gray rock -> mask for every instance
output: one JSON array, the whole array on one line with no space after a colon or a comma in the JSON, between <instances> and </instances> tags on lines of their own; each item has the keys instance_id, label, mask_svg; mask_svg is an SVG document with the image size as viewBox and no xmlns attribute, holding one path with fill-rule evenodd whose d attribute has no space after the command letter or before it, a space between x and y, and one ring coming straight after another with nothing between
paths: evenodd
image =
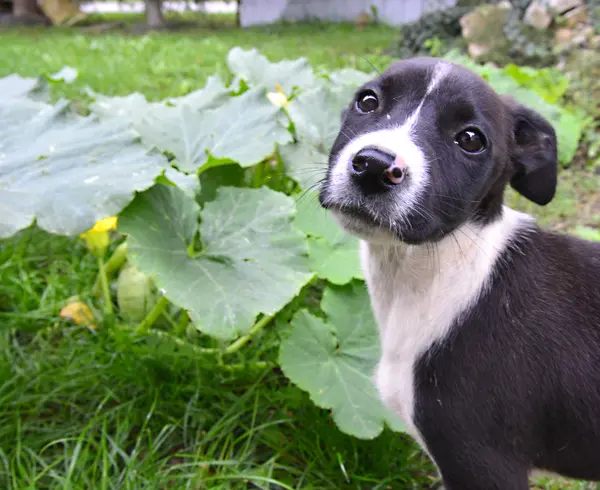
<instances>
[{"instance_id":1,"label":"gray rock","mask_svg":"<svg viewBox=\"0 0 600 490\"><path fill-rule=\"evenodd\" d=\"M580 24L585 24L588 20L588 12L587 7L583 6L579 6L572 10L571 10L564 14L564 18L566 22L567 27L573 28Z\"/></svg>"},{"instance_id":2,"label":"gray rock","mask_svg":"<svg viewBox=\"0 0 600 490\"><path fill-rule=\"evenodd\" d=\"M461 18L460 22L463 38L467 41L469 53L475 58L480 58L493 51L503 51L507 49L508 42L503 28L506 22L508 12L512 8L509 2L502 2L498 4L487 4L481 5Z\"/></svg>"},{"instance_id":3,"label":"gray rock","mask_svg":"<svg viewBox=\"0 0 600 490\"><path fill-rule=\"evenodd\" d=\"M549 0L549 6L551 11L555 14L559 15L564 13L570 10L583 5L583 0Z\"/></svg>"},{"instance_id":4,"label":"gray rock","mask_svg":"<svg viewBox=\"0 0 600 490\"><path fill-rule=\"evenodd\" d=\"M533 0L525 12L523 21L526 24L541 30L548 28L552 22L552 16L546 4L545 4L538 0Z\"/></svg>"},{"instance_id":5,"label":"gray rock","mask_svg":"<svg viewBox=\"0 0 600 490\"><path fill-rule=\"evenodd\" d=\"M576 34L574 30L566 28L560 28L555 31L554 37L554 44L560 46L568 45L572 40Z\"/></svg>"}]
</instances>

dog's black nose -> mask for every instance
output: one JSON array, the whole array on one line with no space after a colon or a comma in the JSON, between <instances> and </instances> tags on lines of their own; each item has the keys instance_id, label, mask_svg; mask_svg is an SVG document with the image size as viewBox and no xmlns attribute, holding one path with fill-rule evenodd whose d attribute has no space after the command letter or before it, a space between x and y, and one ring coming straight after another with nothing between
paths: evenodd
<instances>
[{"instance_id":1,"label":"dog's black nose","mask_svg":"<svg viewBox=\"0 0 600 490\"><path fill-rule=\"evenodd\" d=\"M396 155L381 150L373 147L366 147L359 151L354 157L351 162L350 169L352 176L356 183L366 190L381 190L400 183L403 179L404 175L404 168L397 163Z\"/></svg>"}]
</instances>

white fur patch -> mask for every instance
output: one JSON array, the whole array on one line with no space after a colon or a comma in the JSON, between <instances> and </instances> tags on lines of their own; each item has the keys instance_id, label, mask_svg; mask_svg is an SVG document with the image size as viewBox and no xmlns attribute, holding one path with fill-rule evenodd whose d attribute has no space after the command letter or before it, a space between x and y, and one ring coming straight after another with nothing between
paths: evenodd
<instances>
[{"instance_id":1,"label":"white fur patch","mask_svg":"<svg viewBox=\"0 0 600 490\"><path fill-rule=\"evenodd\" d=\"M452 65L445 62L439 62L434 68L425 95L413 113L399 126L393 126L364 134L352 139L343 149L338 156L332 168L329 187L331 200L339 203L344 202L349 204L355 202L355 197L351 193L349 169L350 163L356 154L365 147L374 147L400 157L407 165L410 183L401 193L396 193L394 207L390 213L401 218L413 207L421 193L428 187L428 163L423 152L414 141L413 130L418 120L421 109L428 95L435 90L452 69ZM339 220L344 220L343 216L338 216Z\"/></svg>"},{"instance_id":2,"label":"white fur patch","mask_svg":"<svg viewBox=\"0 0 600 490\"><path fill-rule=\"evenodd\" d=\"M364 134L352 140L340 153L331 173L330 189L331 199L337 202L354 202L356 197L352 195L350 183L349 165L355 155L365 147L375 147L379 149L399 156L406 162L410 178L410 184L400 193L396 193L392 214L403 215L414 203L427 184L427 163L424 155L420 148L414 143L411 137L411 131L418 116L418 108L401 127L380 130Z\"/></svg>"},{"instance_id":3,"label":"white fur patch","mask_svg":"<svg viewBox=\"0 0 600 490\"><path fill-rule=\"evenodd\" d=\"M427 88L426 95L429 95L451 71L452 65L446 62L438 62L435 66L432 78Z\"/></svg>"},{"instance_id":4,"label":"white fur patch","mask_svg":"<svg viewBox=\"0 0 600 490\"><path fill-rule=\"evenodd\" d=\"M375 374L375 382L383 402L403 418L411 434L426 449L413 422L414 398L414 366L416 361L435 342L443 339L459 316L475 304L488 283L495 264L510 240L523 230L531 227L534 218L505 207L501 219L478 229L473 225L464 225L451 236L445 237L436 246L436 250L422 245L407 245L397 241L385 244L361 241L361 261L367 284L375 317L379 328L382 355Z\"/></svg>"}]
</instances>

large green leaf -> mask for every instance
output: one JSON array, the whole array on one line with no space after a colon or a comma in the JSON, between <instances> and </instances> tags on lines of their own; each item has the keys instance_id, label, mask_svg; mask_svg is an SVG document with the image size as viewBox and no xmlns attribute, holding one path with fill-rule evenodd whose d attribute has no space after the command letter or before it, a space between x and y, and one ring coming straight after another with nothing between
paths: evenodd
<instances>
[{"instance_id":1,"label":"large green leaf","mask_svg":"<svg viewBox=\"0 0 600 490\"><path fill-rule=\"evenodd\" d=\"M139 142L137 136L122 123L116 122L99 123L95 116L84 118L72 114L68 103L62 101L53 106L21 97L0 101L0 222L0 237L7 237L30 225L35 218L41 228L56 234L73 235L88 229L98 219L118 213L133 197L133 191L147 189L169 164L164 157L147 151ZM32 84L28 83L23 87L30 88Z\"/></svg>"},{"instance_id":2,"label":"large green leaf","mask_svg":"<svg viewBox=\"0 0 600 490\"><path fill-rule=\"evenodd\" d=\"M320 278L325 279L331 283L339 285L345 285L353 279L362 279L363 277L360 265L358 250L358 244L356 239L347 235L343 235L338 241L333 244L320 237L312 236L308 238L309 254L309 263L312 271L316 273Z\"/></svg>"},{"instance_id":3,"label":"large green leaf","mask_svg":"<svg viewBox=\"0 0 600 490\"><path fill-rule=\"evenodd\" d=\"M302 189L310 189L318 185L325 176L327 168L328 155L315 147L308 142L299 142L295 143L290 143L279 148L279 153L287 175L296 181Z\"/></svg>"},{"instance_id":4,"label":"large green leaf","mask_svg":"<svg viewBox=\"0 0 600 490\"><path fill-rule=\"evenodd\" d=\"M367 73L357 70L349 68L344 68L330 73L328 77L330 81L336 85L349 85L355 88L357 88L375 77L376 73Z\"/></svg>"},{"instance_id":5,"label":"large green leaf","mask_svg":"<svg viewBox=\"0 0 600 490\"><path fill-rule=\"evenodd\" d=\"M328 154L331 147L340 130L342 112L348 105L358 84L367 80L371 76L355 70L347 69L332 73L329 82L322 80L309 90L302 93L293 99L288 106L288 113L294 124L297 141L280 148L279 152L287 173L291 177L304 189L313 188L324 176L327 168Z\"/></svg>"},{"instance_id":6,"label":"large green leaf","mask_svg":"<svg viewBox=\"0 0 600 490\"><path fill-rule=\"evenodd\" d=\"M302 389L308 392L316 406L332 410L335 422L343 432L360 438L369 439L378 436L386 424L395 430L403 430L403 425L397 416L383 406L371 379L379 357L379 345L377 332L364 283L354 284L340 288L326 288L320 308L328 315L326 322L302 309L293 319L291 334L281 343L279 361L285 375Z\"/></svg>"},{"instance_id":7,"label":"large green leaf","mask_svg":"<svg viewBox=\"0 0 600 490\"><path fill-rule=\"evenodd\" d=\"M148 111L162 108L164 104L160 102L149 102L142 93L135 92L125 96L108 96L88 90L88 95L93 98L93 102L90 103L89 107L90 111L104 118L116 118L120 120L126 120L135 126L136 122L144 117Z\"/></svg>"},{"instance_id":8,"label":"large green leaf","mask_svg":"<svg viewBox=\"0 0 600 490\"><path fill-rule=\"evenodd\" d=\"M42 78L24 78L17 74L12 74L0 79L0 101L7 101L33 94L33 93L41 90L47 87Z\"/></svg>"},{"instance_id":9,"label":"large green leaf","mask_svg":"<svg viewBox=\"0 0 600 490\"><path fill-rule=\"evenodd\" d=\"M552 104L558 103L565 94L569 85L569 78L559 70L553 67L549 68L537 69L531 67L508 64L503 69L504 73L510 76L521 86L532 89L548 102Z\"/></svg>"},{"instance_id":10,"label":"large green leaf","mask_svg":"<svg viewBox=\"0 0 600 490\"><path fill-rule=\"evenodd\" d=\"M274 91L277 84L281 87L285 94L289 96L295 87L303 89L313 86L316 80L313 70L305 57L294 60L285 60L273 63L255 49L247 50L234 46L227 55L227 63L230 70L236 77L235 85L240 80L244 80L250 87L257 86L264 86L270 91Z\"/></svg>"},{"instance_id":11,"label":"large green leaf","mask_svg":"<svg viewBox=\"0 0 600 490\"><path fill-rule=\"evenodd\" d=\"M212 164L216 160L225 163L236 162L243 167L255 165L273 153L276 144L285 144L291 140L291 136L285 127L285 119L281 110L270 103L263 88L259 88L245 92L240 96L230 98L218 108L199 110L194 106L184 102L171 107L163 104L151 104L138 114L132 123L134 128L148 145L155 146L174 155L181 170L189 172L195 172L213 157ZM138 96L127 100L129 104L137 108L141 101ZM199 95L194 100L201 99Z\"/></svg>"},{"instance_id":12,"label":"large green leaf","mask_svg":"<svg viewBox=\"0 0 600 490\"><path fill-rule=\"evenodd\" d=\"M324 85L302 93L291 101L288 108L289 115L293 122L298 140L302 143L309 144L322 153L327 154L340 130L342 112L349 104L354 90L353 86L329 87Z\"/></svg>"},{"instance_id":13,"label":"large green leaf","mask_svg":"<svg viewBox=\"0 0 600 490\"><path fill-rule=\"evenodd\" d=\"M332 217L330 213L320 206L316 192L312 191L301 195L297 202L297 212L295 220L296 227L308 235L309 259L311 270L317 274L320 278L325 279L334 284L343 285L354 279L362 279L363 275L361 270L359 258L359 242L357 238L348 234L342 230Z\"/></svg>"},{"instance_id":14,"label":"large green leaf","mask_svg":"<svg viewBox=\"0 0 600 490\"><path fill-rule=\"evenodd\" d=\"M186 174L171 167L168 167L161 177L157 178L156 182L170 184L176 186L193 198L197 198L199 192L201 187L199 176L195 174Z\"/></svg>"},{"instance_id":15,"label":"large green leaf","mask_svg":"<svg viewBox=\"0 0 600 490\"><path fill-rule=\"evenodd\" d=\"M188 111L181 114L180 121L182 132L188 136L185 140L181 140L179 148L166 148L174 152L185 168L194 169L207 163L209 155L217 159L236 162L243 167L255 165L273 153L276 144L285 144L291 140L291 136L285 127L283 114L279 108L275 107L267 100L265 89L258 88L231 99L220 108L195 114ZM184 159L178 156L185 155Z\"/></svg>"},{"instance_id":16,"label":"large green leaf","mask_svg":"<svg viewBox=\"0 0 600 490\"><path fill-rule=\"evenodd\" d=\"M236 164L222 165L209 168L200 174L201 190L200 194L196 199L201 205L208 201L212 201L216 198L218 190L223 186L238 187L247 187L246 182L246 173L243 168Z\"/></svg>"},{"instance_id":17,"label":"large green leaf","mask_svg":"<svg viewBox=\"0 0 600 490\"><path fill-rule=\"evenodd\" d=\"M215 200L207 203L201 214L202 224L198 226L200 210L198 204L175 187L158 185L138 196L120 215L119 230L129 235L130 259L145 273L154 276L157 286L164 289L169 300L190 312L193 322L200 330L217 338L231 339L249 331L259 314L274 315L289 302L312 277L308 269L304 236L292 226L294 202L291 198L266 188L252 189L221 187ZM194 255L189 252L191 242L199 229L202 246Z\"/></svg>"},{"instance_id":18,"label":"large green leaf","mask_svg":"<svg viewBox=\"0 0 600 490\"><path fill-rule=\"evenodd\" d=\"M193 91L183 96L166 99L171 104L176 105L185 104L189 105L196 110L200 110L214 108L218 107L224 103L228 98L230 94L230 89L226 87L218 76L213 75L208 78L206 84L203 88Z\"/></svg>"},{"instance_id":19,"label":"large green leaf","mask_svg":"<svg viewBox=\"0 0 600 490\"><path fill-rule=\"evenodd\" d=\"M168 106L178 106L184 104L197 111L219 107L228 99L229 90L217 76L211 76L204 87L181 97L167 99L166 102L149 102L142 93L135 92L126 96L108 96L88 90L89 94L94 100L90 105L90 110L104 117L116 117L120 119L126 119L136 126L150 114L156 113L155 117L159 117L162 109Z\"/></svg>"}]
</instances>

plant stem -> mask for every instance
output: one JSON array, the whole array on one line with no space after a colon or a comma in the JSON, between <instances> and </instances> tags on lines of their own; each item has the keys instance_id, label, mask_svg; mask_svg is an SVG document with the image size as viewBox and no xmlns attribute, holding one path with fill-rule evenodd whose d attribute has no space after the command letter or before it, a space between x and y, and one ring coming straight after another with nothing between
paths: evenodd
<instances>
[{"instance_id":1,"label":"plant stem","mask_svg":"<svg viewBox=\"0 0 600 490\"><path fill-rule=\"evenodd\" d=\"M173 329L174 330L176 330L178 326L177 324L165 308L162 313L162 317L166 320Z\"/></svg>"},{"instance_id":2,"label":"plant stem","mask_svg":"<svg viewBox=\"0 0 600 490\"><path fill-rule=\"evenodd\" d=\"M148 334L152 326L158 318L162 313L168 304L168 300L164 294L160 298L148 314L136 329L136 334Z\"/></svg>"},{"instance_id":3,"label":"plant stem","mask_svg":"<svg viewBox=\"0 0 600 490\"><path fill-rule=\"evenodd\" d=\"M255 166L253 180L253 187L258 188L259 186L260 188L263 183L264 166L264 162L262 162Z\"/></svg>"},{"instance_id":4,"label":"plant stem","mask_svg":"<svg viewBox=\"0 0 600 490\"><path fill-rule=\"evenodd\" d=\"M220 357L217 363L217 365L222 369L229 372L242 371L249 369L255 369L262 370L266 369L272 365L272 363L265 361L259 361L231 364L225 364ZM180 338L174 336L170 333L158 330L154 330L150 333L159 337L171 339L172 341L181 346L190 348L194 351L201 355L211 354L215 354L215 349L208 349L197 346Z\"/></svg>"},{"instance_id":5,"label":"plant stem","mask_svg":"<svg viewBox=\"0 0 600 490\"><path fill-rule=\"evenodd\" d=\"M127 242L122 242L115 250L111 257L104 264L103 270L108 281L123 265L127 259ZM93 296L99 296L102 292L102 273L100 269L92 290Z\"/></svg>"},{"instance_id":6,"label":"plant stem","mask_svg":"<svg viewBox=\"0 0 600 490\"><path fill-rule=\"evenodd\" d=\"M112 314L113 312L112 298L111 295L107 276L106 271L104 265L104 260L102 256L97 256L97 262L99 270L99 275L101 283L102 290L104 301L104 310L105 314Z\"/></svg>"},{"instance_id":7,"label":"plant stem","mask_svg":"<svg viewBox=\"0 0 600 490\"><path fill-rule=\"evenodd\" d=\"M177 337L181 337L186 331L187 327L189 324L189 315L187 311L186 310L182 310L180 314L180 317L175 329L175 332L174 332Z\"/></svg>"},{"instance_id":8,"label":"plant stem","mask_svg":"<svg viewBox=\"0 0 600 490\"><path fill-rule=\"evenodd\" d=\"M194 347L194 349L204 354L218 355L220 361L219 364L225 365L222 360L222 356L236 353L238 351L251 340L253 336L266 327L275 316L265 316L256 323L247 334L239 338L224 349L214 348L202 348L189 343L185 343ZM135 333L148 333L152 324L161 313L167 303L165 297L163 296L148 315L138 327ZM189 317L186 311L181 313L187 318L187 321L180 319L179 325L177 329L174 334L178 336L183 334L189 323ZM173 336L179 342L185 342L178 337ZM158 306L160 311L153 315ZM163 299L165 299L164 304L160 305Z\"/></svg>"},{"instance_id":9,"label":"plant stem","mask_svg":"<svg viewBox=\"0 0 600 490\"><path fill-rule=\"evenodd\" d=\"M244 371L248 369L254 369L263 370L272 365L266 361L254 361L256 362L233 364L225 364L221 367L228 371Z\"/></svg>"},{"instance_id":10,"label":"plant stem","mask_svg":"<svg viewBox=\"0 0 600 490\"><path fill-rule=\"evenodd\" d=\"M188 347L190 348L199 354L205 355L208 354L215 354L215 349L207 348L200 347L192 343L177 337L168 332L163 331L159 330L153 330L149 332L151 335L155 335L159 337L171 339L172 341L181 346Z\"/></svg>"},{"instance_id":11,"label":"plant stem","mask_svg":"<svg viewBox=\"0 0 600 490\"><path fill-rule=\"evenodd\" d=\"M232 354L238 351L251 340L254 335L255 335L268 325L275 316L266 315L258 321L251 329L246 335L239 338L231 344L224 350L224 354Z\"/></svg>"},{"instance_id":12,"label":"plant stem","mask_svg":"<svg viewBox=\"0 0 600 490\"><path fill-rule=\"evenodd\" d=\"M189 258L195 258L195 254L194 239L196 238L192 238L192 239L186 250Z\"/></svg>"}]
</instances>

